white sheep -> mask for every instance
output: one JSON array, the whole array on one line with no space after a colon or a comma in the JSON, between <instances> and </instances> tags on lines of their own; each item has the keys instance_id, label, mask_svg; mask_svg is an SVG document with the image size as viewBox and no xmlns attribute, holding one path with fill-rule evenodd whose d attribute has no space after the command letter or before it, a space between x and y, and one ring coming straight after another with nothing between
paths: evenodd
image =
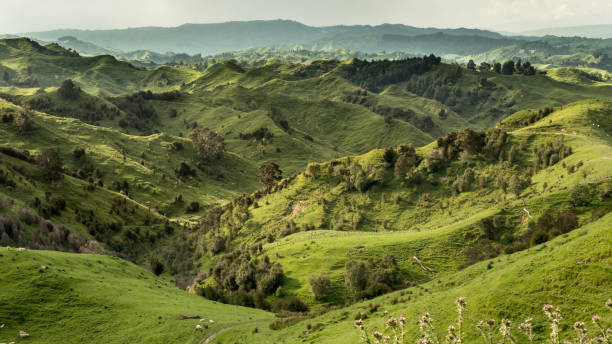
<instances>
[{"instance_id":1,"label":"white sheep","mask_svg":"<svg viewBox=\"0 0 612 344\"><path fill-rule=\"evenodd\" d=\"M29 334L24 331L20 331L19 334L19 335L21 338L25 338L29 337Z\"/></svg>"},{"instance_id":2,"label":"white sheep","mask_svg":"<svg viewBox=\"0 0 612 344\"><path fill-rule=\"evenodd\" d=\"M196 331L197 330L201 330L202 328L202 326L198 324L198 325L195 326Z\"/></svg>"},{"instance_id":3,"label":"white sheep","mask_svg":"<svg viewBox=\"0 0 612 344\"><path fill-rule=\"evenodd\" d=\"M214 322L215 321L211 319L210 318L209 323L213 324Z\"/></svg>"}]
</instances>

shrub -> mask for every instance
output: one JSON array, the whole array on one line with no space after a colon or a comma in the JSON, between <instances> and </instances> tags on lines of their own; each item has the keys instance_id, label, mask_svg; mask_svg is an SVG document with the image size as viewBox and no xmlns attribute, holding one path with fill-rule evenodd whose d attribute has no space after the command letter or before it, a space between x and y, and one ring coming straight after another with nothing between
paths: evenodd
<instances>
[{"instance_id":1,"label":"shrub","mask_svg":"<svg viewBox=\"0 0 612 344\"><path fill-rule=\"evenodd\" d=\"M157 257L152 256L150 259L149 263L151 272L157 276L159 276L164 271L164 267Z\"/></svg>"},{"instance_id":2,"label":"shrub","mask_svg":"<svg viewBox=\"0 0 612 344\"><path fill-rule=\"evenodd\" d=\"M195 201L191 201L187 207L186 211L189 212L189 213L198 211L200 208L199 202Z\"/></svg>"},{"instance_id":3,"label":"shrub","mask_svg":"<svg viewBox=\"0 0 612 344\"><path fill-rule=\"evenodd\" d=\"M15 210L16 213L19 219L28 225L37 224L40 222L40 218L37 214L22 206L18 206Z\"/></svg>"},{"instance_id":4,"label":"shrub","mask_svg":"<svg viewBox=\"0 0 612 344\"><path fill-rule=\"evenodd\" d=\"M43 171L48 179L55 179L61 175L62 167L62 161L57 151L50 149L45 149L36 157L37 164Z\"/></svg>"},{"instance_id":5,"label":"shrub","mask_svg":"<svg viewBox=\"0 0 612 344\"><path fill-rule=\"evenodd\" d=\"M22 132L22 133L30 131L34 129L34 124L33 122L31 110L24 106L18 113L14 121L14 124L18 131Z\"/></svg>"},{"instance_id":6,"label":"shrub","mask_svg":"<svg viewBox=\"0 0 612 344\"><path fill-rule=\"evenodd\" d=\"M288 297L277 299L272 302L272 310L275 312L285 311L294 312L304 312L308 311L308 307L303 301L298 298L294 296L288 296Z\"/></svg>"},{"instance_id":7,"label":"shrub","mask_svg":"<svg viewBox=\"0 0 612 344\"><path fill-rule=\"evenodd\" d=\"M345 263L344 275L345 283L348 290L355 294L356 294L362 291L367 287L370 276L369 270L365 263L360 261L350 260Z\"/></svg>"},{"instance_id":8,"label":"shrub","mask_svg":"<svg viewBox=\"0 0 612 344\"><path fill-rule=\"evenodd\" d=\"M570 193L571 203L575 206L585 206L590 204L591 200L591 193L588 185L582 184L574 187Z\"/></svg>"},{"instance_id":9,"label":"shrub","mask_svg":"<svg viewBox=\"0 0 612 344\"><path fill-rule=\"evenodd\" d=\"M316 300L322 300L328 297L332 291L332 286L331 281L328 275L324 274L314 275L309 279L309 283L311 287L311 291Z\"/></svg>"}]
</instances>

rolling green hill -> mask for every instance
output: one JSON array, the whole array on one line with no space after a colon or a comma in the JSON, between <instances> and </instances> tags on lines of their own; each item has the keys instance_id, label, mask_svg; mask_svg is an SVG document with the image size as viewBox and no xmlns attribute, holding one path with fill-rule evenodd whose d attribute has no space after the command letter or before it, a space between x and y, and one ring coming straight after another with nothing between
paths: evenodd
<instances>
[{"instance_id":1,"label":"rolling green hill","mask_svg":"<svg viewBox=\"0 0 612 344\"><path fill-rule=\"evenodd\" d=\"M454 317L454 297L468 296L467 339L474 341L478 333L472 324L484 317L510 317L515 324L532 314L542 324L541 303L553 303L563 307L563 331L592 312L602 312L610 286L609 275L612 169L612 84L605 70L564 68L539 73L478 71L443 62L434 55L396 60L318 60L305 64L271 61L254 64L231 61L142 69L108 56L84 57L54 44L43 46L26 39L0 40L0 244L29 250L0 249L0 315L0 341L16 340L20 329L31 334L27 341L208 343L212 340L226 342L355 342L360 334L351 323L367 314L367 329L382 328L389 312L410 315L408 330L411 343L416 336L416 317L427 310L444 324ZM223 139L223 154L206 157L192 145L191 131L207 127ZM200 330L198 320L179 320L180 315L200 315L215 322ZM268 313L220 303L248 306L275 312L279 319ZM545 324L535 327L538 340L546 337ZM189 289L200 296L184 294L170 284ZM128 260L159 275L155 278Z\"/></svg>"},{"instance_id":2,"label":"rolling green hill","mask_svg":"<svg viewBox=\"0 0 612 344\"><path fill-rule=\"evenodd\" d=\"M609 198L611 159L609 114L612 108L608 101L588 100L557 108L524 127L525 119L537 115L537 111L516 113L500 125L513 131L491 130L479 133L468 130L450 134L415 152L404 146L396 149L376 150L364 155L344 158L321 164L311 163L303 174L282 181L269 192L260 192L234 201L215 214L217 220L205 219L199 232L206 242L231 241L225 248L229 255L221 255L209 246L201 247L203 266L211 266L215 260L231 259L247 248L261 246L259 255L266 255L283 267L286 277L282 287L283 293L294 294L318 309L323 304L337 304L351 298L344 285L345 264L350 260L372 260L374 268L381 266L384 254L394 255L405 285L418 284L455 273L459 269L483 259L528 248L541 240L545 241L594 220L610 211L612 205ZM308 279L324 270L330 277L333 291L323 303L313 298ZM218 264L203 281L202 286L218 285ZM562 224L542 224L549 216L567 218ZM565 228L538 237L538 228ZM398 177L399 158L405 156L404 177ZM581 192L590 200L577 200ZM419 260L432 270L421 267Z\"/></svg>"},{"instance_id":3,"label":"rolling green hill","mask_svg":"<svg viewBox=\"0 0 612 344\"><path fill-rule=\"evenodd\" d=\"M220 329L237 326L263 326L274 317L263 311L215 303L177 289L168 276L156 276L126 261L116 257L86 254L74 254L46 251L7 249L3 247L0 251L0 272L2 276L0 292L0 323L5 325L0 330L0 340L4 342L16 342L47 343L51 342L74 343L145 343L175 343L198 344ZM181 315L200 316L204 321L197 319L181 319ZM25 341L19 337L20 330L30 335ZM195 329L198 324L203 329Z\"/></svg>"},{"instance_id":4,"label":"rolling green hill","mask_svg":"<svg viewBox=\"0 0 612 344\"><path fill-rule=\"evenodd\" d=\"M527 338L518 328L518 324L529 317L533 317L535 342L544 343L548 340L550 321L542 312L543 304L550 304L560 307L563 318L560 325L562 339L572 340L576 336L571 324L577 321L585 322L590 335L599 333L599 329L591 322L591 317L596 314L600 316L604 327L612 322L612 311L603 305L609 299L610 281L610 271L612 215L608 215L569 234L528 250L479 263L459 272L435 279L428 283L312 317L305 317L295 324L289 321L280 330L251 326L239 330L226 332L217 338L221 342L267 343L271 342L284 343L309 342L324 343L360 343L360 332L352 323L361 317L369 335L377 330L393 337L393 333L385 324L388 318L403 315L408 319L405 328L405 343L411 343L421 336L418 326L418 320L425 312L429 312L434 320L435 332L439 338L444 338L447 325L456 323L456 309L454 302L457 297L466 297L467 307L464 313L464 342L477 343L483 341L476 325L481 320L493 318L496 322L492 329L494 338L501 340L499 325L502 318L511 319L511 333L518 343L528 342ZM256 333L252 333L255 327L260 330Z\"/></svg>"}]
</instances>

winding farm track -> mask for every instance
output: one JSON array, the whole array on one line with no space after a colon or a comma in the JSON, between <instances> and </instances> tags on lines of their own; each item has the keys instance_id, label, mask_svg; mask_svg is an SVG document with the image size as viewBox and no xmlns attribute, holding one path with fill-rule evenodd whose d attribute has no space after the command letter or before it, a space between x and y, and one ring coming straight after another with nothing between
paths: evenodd
<instances>
[{"instance_id":1,"label":"winding farm track","mask_svg":"<svg viewBox=\"0 0 612 344\"><path fill-rule=\"evenodd\" d=\"M217 336L233 328L235 328L241 326L246 326L250 324L263 323L267 323L271 320L252 320L254 321L249 321L240 323L232 324L228 326L217 331L208 337L199 342L199 344L208 344L212 343Z\"/></svg>"}]
</instances>

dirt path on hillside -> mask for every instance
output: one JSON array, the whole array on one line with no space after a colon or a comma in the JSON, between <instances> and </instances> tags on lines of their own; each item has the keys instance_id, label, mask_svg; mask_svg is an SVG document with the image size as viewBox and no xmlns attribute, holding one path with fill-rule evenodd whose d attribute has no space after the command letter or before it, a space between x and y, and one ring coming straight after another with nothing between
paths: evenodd
<instances>
[{"instance_id":1,"label":"dirt path on hillside","mask_svg":"<svg viewBox=\"0 0 612 344\"><path fill-rule=\"evenodd\" d=\"M208 337L202 340L199 344L208 344L212 343L215 338L221 334L233 328L250 325L251 324L262 323L266 323L270 321L271 320L252 320L254 321L250 321L241 323L233 324L227 327L221 329L217 331Z\"/></svg>"}]
</instances>

